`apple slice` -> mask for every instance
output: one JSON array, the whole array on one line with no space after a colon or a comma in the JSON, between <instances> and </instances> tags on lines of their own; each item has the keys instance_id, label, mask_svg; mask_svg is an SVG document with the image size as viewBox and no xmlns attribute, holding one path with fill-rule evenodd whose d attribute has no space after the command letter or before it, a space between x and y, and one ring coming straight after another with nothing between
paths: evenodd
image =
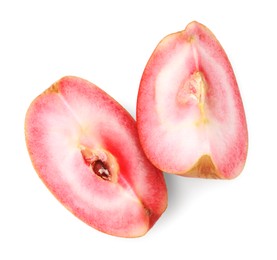
<instances>
[{"instance_id":1,"label":"apple slice","mask_svg":"<svg viewBox=\"0 0 277 260\"><path fill-rule=\"evenodd\" d=\"M167 36L158 44L146 66L141 80L137 102L137 122L140 141L147 156L154 165L163 171L180 175L196 177L230 179L239 175L243 168L246 160L248 145L248 137L246 120L242 101L233 70L225 52L213 34L203 25L197 22L191 22L184 31L178 32Z\"/></svg>"},{"instance_id":2,"label":"apple slice","mask_svg":"<svg viewBox=\"0 0 277 260\"><path fill-rule=\"evenodd\" d=\"M91 83L80 78L68 76L61 79L34 100L27 111L25 126L25 133L27 146L33 165L39 176L48 188L61 203L82 221L101 231L112 235L124 237L135 237L144 235L153 225L165 210L167 205L167 194L165 182L162 173L151 164L145 156L141 148L137 134L136 123L128 112L106 93Z\"/></svg>"}]
</instances>

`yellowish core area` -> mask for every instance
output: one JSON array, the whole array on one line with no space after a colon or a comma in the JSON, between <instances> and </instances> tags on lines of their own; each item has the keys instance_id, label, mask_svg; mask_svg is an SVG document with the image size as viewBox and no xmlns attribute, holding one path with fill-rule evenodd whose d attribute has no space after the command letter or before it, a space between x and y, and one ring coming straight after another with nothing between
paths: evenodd
<instances>
[{"instance_id":1,"label":"yellowish core area","mask_svg":"<svg viewBox=\"0 0 277 260\"><path fill-rule=\"evenodd\" d=\"M183 105L186 106L198 106L200 114L200 116L196 123L197 126L208 123L208 120L206 116L205 109L205 100L207 89L207 84L203 74L199 71L195 71L184 83L180 88L177 94L177 99L178 103Z\"/></svg>"}]
</instances>

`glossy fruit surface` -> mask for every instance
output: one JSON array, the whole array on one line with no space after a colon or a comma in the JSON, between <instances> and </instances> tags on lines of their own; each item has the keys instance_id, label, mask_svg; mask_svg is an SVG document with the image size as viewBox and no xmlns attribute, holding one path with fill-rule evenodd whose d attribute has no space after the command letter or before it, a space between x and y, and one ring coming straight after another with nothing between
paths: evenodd
<instances>
[{"instance_id":1,"label":"glossy fruit surface","mask_svg":"<svg viewBox=\"0 0 277 260\"><path fill-rule=\"evenodd\" d=\"M147 64L142 77L139 90L137 104L137 120L139 136L142 146L149 160L157 167L163 171L185 176L230 179L239 175L243 168L246 160L248 145L248 136L246 120L243 105L234 72L224 50L210 30L198 22L191 22L184 30L167 36L157 46Z\"/></svg>"},{"instance_id":2,"label":"glossy fruit surface","mask_svg":"<svg viewBox=\"0 0 277 260\"><path fill-rule=\"evenodd\" d=\"M162 173L154 167L147 159L141 149L137 134L136 123L127 111L106 93L93 84L80 78L68 76L61 79L34 100L27 111L25 125L25 133L27 146L33 165L39 176L48 188L63 205L84 222L101 231L112 235L126 237L135 237L144 235L153 225L164 211L167 205L167 194L165 182Z\"/></svg>"}]
</instances>

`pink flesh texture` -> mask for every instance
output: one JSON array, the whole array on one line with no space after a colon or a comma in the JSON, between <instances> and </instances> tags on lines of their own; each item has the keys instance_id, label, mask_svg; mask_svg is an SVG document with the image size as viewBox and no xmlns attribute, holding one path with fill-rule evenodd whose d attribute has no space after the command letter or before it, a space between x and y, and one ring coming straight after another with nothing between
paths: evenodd
<instances>
[{"instance_id":1,"label":"pink flesh texture","mask_svg":"<svg viewBox=\"0 0 277 260\"><path fill-rule=\"evenodd\" d=\"M64 77L33 101L27 113L25 125L26 142L32 162L38 174L48 188L63 205L79 218L91 226L101 231L112 235L126 237L135 237L144 235L153 225L167 207L167 193L164 179L162 173L150 164L142 151L138 139L135 121L125 109L103 91L88 81L75 77ZM93 173L85 162L80 150L82 146L94 149L103 149L109 152L116 160L119 167L117 181L113 182L105 180Z\"/></svg>"},{"instance_id":2,"label":"pink flesh texture","mask_svg":"<svg viewBox=\"0 0 277 260\"><path fill-rule=\"evenodd\" d=\"M165 172L197 177L230 179L239 175L243 168L246 160L248 143L248 137L246 121L243 105L233 70L225 52L213 34L204 26L196 22L191 22L184 31L179 32L169 35L162 40L156 48L147 64L142 77L139 90L137 104L137 121L140 140L143 148L147 156L154 165ZM191 79L195 73L201 73L205 86L202 95L204 100L200 106L194 94L199 84L194 85L195 89L190 89L190 94L185 94L184 85L189 82L193 84ZM201 157L208 155L212 162L201 166ZM213 167L214 174L207 172Z\"/></svg>"}]
</instances>

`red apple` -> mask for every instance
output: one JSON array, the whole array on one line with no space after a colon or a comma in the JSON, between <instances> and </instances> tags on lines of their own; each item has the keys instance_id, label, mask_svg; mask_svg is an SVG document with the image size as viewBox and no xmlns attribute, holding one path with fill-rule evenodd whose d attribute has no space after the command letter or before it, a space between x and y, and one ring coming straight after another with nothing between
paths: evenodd
<instances>
[{"instance_id":1,"label":"red apple","mask_svg":"<svg viewBox=\"0 0 277 260\"><path fill-rule=\"evenodd\" d=\"M220 44L210 30L198 22L191 22L184 30L167 36L158 44L146 66L141 80L137 102L137 120L139 137L143 148L147 156L154 165L163 171L180 175L197 177L230 179L239 175L243 168L246 160L248 145L248 137L246 120L242 101L234 73L226 54Z\"/></svg>"},{"instance_id":2,"label":"red apple","mask_svg":"<svg viewBox=\"0 0 277 260\"><path fill-rule=\"evenodd\" d=\"M48 188L63 205L84 222L101 231L112 235L126 237L135 237L144 235L153 225L165 210L167 205L167 194L165 182L162 173L158 170L147 160L140 146L135 122L128 112L106 93L88 81L75 77L64 77L54 84L31 103L26 116L25 127L26 143L33 165L39 176Z\"/></svg>"}]
</instances>

